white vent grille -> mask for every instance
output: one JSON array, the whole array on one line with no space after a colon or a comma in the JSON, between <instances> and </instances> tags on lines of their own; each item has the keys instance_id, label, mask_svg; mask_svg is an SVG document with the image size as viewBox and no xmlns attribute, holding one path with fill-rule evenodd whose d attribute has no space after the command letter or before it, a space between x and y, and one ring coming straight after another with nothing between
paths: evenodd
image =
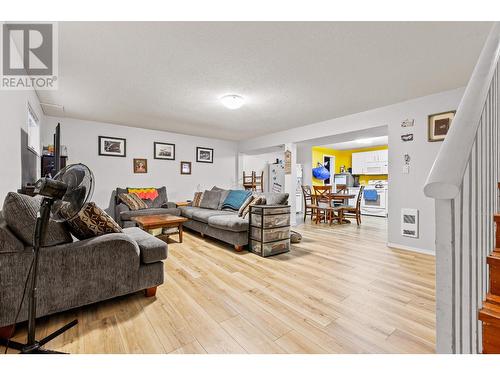
<instances>
[{"instance_id":1,"label":"white vent grille","mask_svg":"<svg viewBox=\"0 0 500 375\"><path fill-rule=\"evenodd\" d=\"M401 210L401 235L409 237L418 238L418 209L411 209L405 208Z\"/></svg>"}]
</instances>

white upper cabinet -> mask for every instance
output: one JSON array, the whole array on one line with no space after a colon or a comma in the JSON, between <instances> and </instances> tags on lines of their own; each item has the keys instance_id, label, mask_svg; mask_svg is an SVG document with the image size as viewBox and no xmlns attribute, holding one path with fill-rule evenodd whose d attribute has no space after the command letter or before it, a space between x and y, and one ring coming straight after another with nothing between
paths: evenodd
<instances>
[{"instance_id":1,"label":"white upper cabinet","mask_svg":"<svg viewBox=\"0 0 500 375\"><path fill-rule=\"evenodd\" d=\"M373 151L354 153L352 155L352 173L355 174L375 175L382 174L388 174L388 150L387 149L383 150Z\"/></svg>"}]
</instances>

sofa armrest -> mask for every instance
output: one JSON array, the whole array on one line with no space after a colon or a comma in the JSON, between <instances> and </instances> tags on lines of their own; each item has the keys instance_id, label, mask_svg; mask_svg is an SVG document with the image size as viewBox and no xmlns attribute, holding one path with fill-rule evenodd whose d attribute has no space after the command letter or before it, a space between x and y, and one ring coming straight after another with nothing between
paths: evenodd
<instances>
[{"instance_id":1,"label":"sofa armrest","mask_svg":"<svg viewBox=\"0 0 500 375\"><path fill-rule=\"evenodd\" d=\"M138 244L124 233L113 233L85 240L40 249L38 280L39 291L37 312L40 316L60 311L62 307L67 308L75 307L124 294L133 290L137 282L140 268L140 254ZM22 292L25 279L32 257L32 251L27 247L26 250L13 253L0 253L0 260L0 327L13 323ZM18 321L27 320L27 306L26 299Z\"/></svg>"},{"instance_id":2,"label":"sofa armrest","mask_svg":"<svg viewBox=\"0 0 500 375\"><path fill-rule=\"evenodd\" d=\"M121 213L130 211L129 207L123 203L118 203L115 207L115 221L121 226L122 226Z\"/></svg>"},{"instance_id":3,"label":"sofa armrest","mask_svg":"<svg viewBox=\"0 0 500 375\"><path fill-rule=\"evenodd\" d=\"M161 208L177 208L177 204L174 202L166 202L161 205Z\"/></svg>"}]
</instances>

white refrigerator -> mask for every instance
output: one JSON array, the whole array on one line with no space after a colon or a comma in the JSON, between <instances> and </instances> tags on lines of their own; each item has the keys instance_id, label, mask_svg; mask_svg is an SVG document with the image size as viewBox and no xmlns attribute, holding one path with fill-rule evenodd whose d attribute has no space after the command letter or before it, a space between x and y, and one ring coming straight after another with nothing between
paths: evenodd
<instances>
[{"instance_id":1,"label":"white refrigerator","mask_svg":"<svg viewBox=\"0 0 500 375\"><path fill-rule=\"evenodd\" d=\"M285 179L284 166L281 162L280 164L269 164L269 184L268 186L269 192L281 193L284 192L285 186Z\"/></svg>"}]
</instances>

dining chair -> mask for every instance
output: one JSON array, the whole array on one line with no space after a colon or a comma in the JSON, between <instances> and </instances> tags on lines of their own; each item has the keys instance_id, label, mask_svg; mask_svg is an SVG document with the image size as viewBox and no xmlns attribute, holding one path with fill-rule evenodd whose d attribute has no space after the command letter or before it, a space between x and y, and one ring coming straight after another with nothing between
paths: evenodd
<instances>
[{"instance_id":1,"label":"dining chair","mask_svg":"<svg viewBox=\"0 0 500 375\"><path fill-rule=\"evenodd\" d=\"M315 213L315 209L317 208L314 197L312 193L311 188L309 185L303 185L301 186L302 190L304 203L304 223L307 216L308 215L312 216L311 217L311 222L313 219L313 214Z\"/></svg>"},{"instance_id":2,"label":"dining chair","mask_svg":"<svg viewBox=\"0 0 500 375\"><path fill-rule=\"evenodd\" d=\"M343 219L342 215L343 211L333 206L332 201L332 186L313 186L314 191L316 207L315 209L316 213L316 224L320 222L323 217L326 223L327 219L330 225L331 225L334 219L338 220L340 224ZM337 215L334 214L337 213Z\"/></svg>"},{"instance_id":3,"label":"dining chair","mask_svg":"<svg viewBox=\"0 0 500 375\"><path fill-rule=\"evenodd\" d=\"M346 184L336 184L336 193L341 194L348 194L348 189ZM334 199L333 201L333 205L336 206L340 206L345 204L345 201L341 199Z\"/></svg>"},{"instance_id":4,"label":"dining chair","mask_svg":"<svg viewBox=\"0 0 500 375\"><path fill-rule=\"evenodd\" d=\"M250 175L247 175L244 170L243 173L243 186L245 190L250 190L255 191L256 185L256 175L255 171L252 171Z\"/></svg>"},{"instance_id":5,"label":"dining chair","mask_svg":"<svg viewBox=\"0 0 500 375\"><path fill-rule=\"evenodd\" d=\"M363 194L364 188L364 186L361 186L356 199L356 203L354 207L350 206L342 206L338 207L342 210L342 214L343 218L355 218L358 226L361 224L361 202Z\"/></svg>"},{"instance_id":6,"label":"dining chair","mask_svg":"<svg viewBox=\"0 0 500 375\"><path fill-rule=\"evenodd\" d=\"M257 191L257 188L260 187L260 191L263 192L264 192L263 186L264 178L264 171L262 171L260 175L260 176L255 175L254 183L255 185L254 190ZM253 173L255 173L254 171Z\"/></svg>"}]
</instances>

